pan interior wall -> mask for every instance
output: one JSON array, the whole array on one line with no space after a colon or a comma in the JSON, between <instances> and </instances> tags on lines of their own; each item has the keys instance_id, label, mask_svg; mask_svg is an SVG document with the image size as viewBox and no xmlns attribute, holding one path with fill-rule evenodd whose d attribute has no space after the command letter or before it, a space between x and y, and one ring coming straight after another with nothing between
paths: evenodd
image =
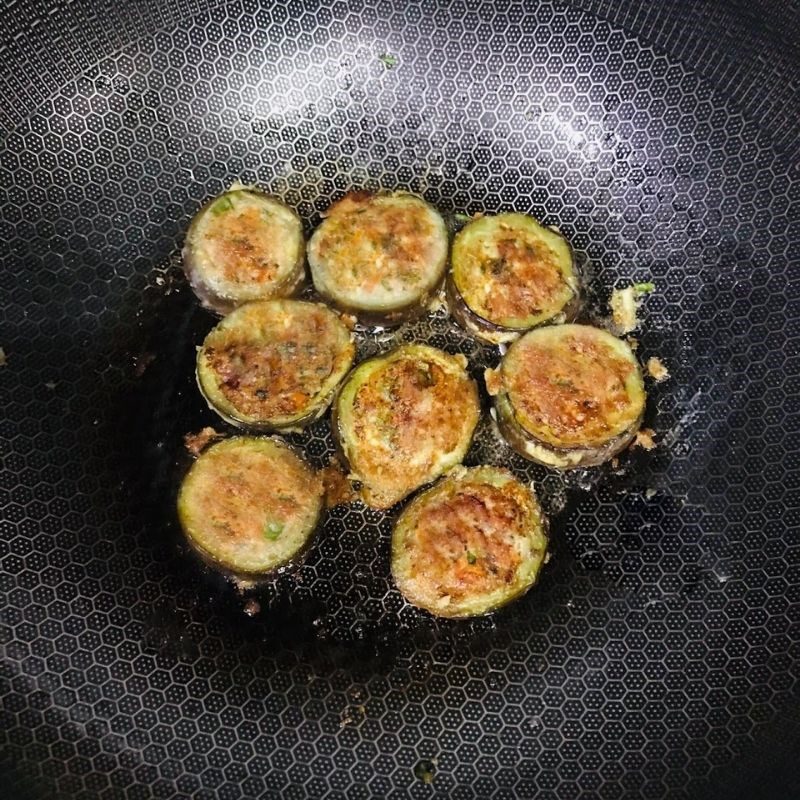
<instances>
[{"instance_id":1,"label":"pan interior wall","mask_svg":"<svg viewBox=\"0 0 800 800\"><path fill-rule=\"evenodd\" d=\"M756 3L743 13L632 3L625 12L598 1L584 6L451 4L145 4L100 12L80 3L45 14L29 2L0 24L9 41L0 77L0 262L0 394L0 575L2 638L0 761L16 797L428 797L738 797L752 787L790 797L789 756L796 747L800 456L800 266L794 251L800 228L792 38L800 15L777 19ZM216 421L194 386L194 350L215 321L195 301L179 267L182 237L198 205L236 180L260 185L298 210L310 234L324 208L352 188L402 188L421 193L446 214L518 209L559 227L571 241L590 287L586 319L601 317L612 288L649 280L657 287L643 307L637 354L662 358L671 379L649 386L647 425L656 432L657 449L626 454L619 466L559 475L525 462L500 443L485 418L467 462L503 464L535 484L552 522L553 559L528 597L490 619L439 623L405 605L388 580L389 517L357 506L334 509L304 567L250 597L201 569L183 547L173 517L175 488L188 463L182 436ZM467 355L476 378L499 354L470 340L441 311L396 331L359 334L360 357L415 340ZM333 453L327 420L292 438L321 467ZM745 46L774 47L767 67Z\"/></svg>"}]
</instances>

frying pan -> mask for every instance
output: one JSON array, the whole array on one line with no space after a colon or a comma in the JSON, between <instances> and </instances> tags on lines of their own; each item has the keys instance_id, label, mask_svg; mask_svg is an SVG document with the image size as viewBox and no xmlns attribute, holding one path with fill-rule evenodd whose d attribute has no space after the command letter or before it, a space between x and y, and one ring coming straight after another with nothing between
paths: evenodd
<instances>
[{"instance_id":1,"label":"frying pan","mask_svg":"<svg viewBox=\"0 0 800 800\"><path fill-rule=\"evenodd\" d=\"M797 2L730 2L416 3L102 2L18 0L0 14L0 211L2 314L0 525L3 797L38 798L450 797L455 798L788 798L800 795L797 666L800 637L800 423L800 292L797 122L800 14ZM335 509L302 570L246 596L200 568L182 548L173 518L174 490L187 461L181 437L213 421L192 384L193 349L214 322L189 292L177 260L183 233L198 205L236 180L257 183L298 209L310 231L327 205L351 188L401 187L422 193L446 213L518 208L562 227L590 279L589 315L602 315L611 288L642 279L656 283L637 335L641 357L660 356L672 378L651 388L647 419L660 445L626 455L619 466L563 476L523 464L484 430L468 460L504 463L535 484L552 519L553 557L539 585L518 604L490 618L446 625L407 608L388 582L387 518L356 506ZM361 336L362 357L400 339L420 338L469 357L475 374L498 353L476 346L439 313L394 333ZM295 440L318 466L327 462L331 444L323 421Z\"/></svg>"}]
</instances>

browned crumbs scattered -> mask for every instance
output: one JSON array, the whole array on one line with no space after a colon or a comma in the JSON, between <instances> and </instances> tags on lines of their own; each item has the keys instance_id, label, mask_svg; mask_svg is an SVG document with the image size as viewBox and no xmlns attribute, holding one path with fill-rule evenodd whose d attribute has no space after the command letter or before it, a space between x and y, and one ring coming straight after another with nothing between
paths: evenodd
<instances>
[{"instance_id":1,"label":"browned crumbs scattered","mask_svg":"<svg viewBox=\"0 0 800 800\"><path fill-rule=\"evenodd\" d=\"M630 336L625 338L627 342L633 351L638 350L639 342L637 338Z\"/></svg>"},{"instance_id":2,"label":"browned crumbs scattered","mask_svg":"<svg viewBox=\"0 0 800 800\"><path fill-rule=\"evenodd\" d=\"M435 293L428 303L428 310L432 313L436 313L440 311L446 312L448 308L444 288L443 286L439 291Z\"/></svg>"},{"instance_id":3,"label":"browned crumbs scattered","mask_svg":"<svg viewBox=\"0 0 800 800\"><path fill-rule=\"evenodd\" d=\"M188 433L184 435L184 444L187 451L194 457L198 457L204 448L213 440L224 438L224 434L219 433L213 427L206 427L196 433Z\"/></svg>"},{"instance_id":4,"label":"browned crumbs scattered","mask_svg":"<svg viewBox=\"0 0 800 800\"><path fill-rule=\"evenodd\" d=\"M137 378L141 377L149 366L156 358L156 354L149 352L144 352L134 357L134 373Z\"/></svg>"},{"instance_id":5,"label":"browned crumbs scattered","mask_svg":"<svg viewBox=\"0 0 800 800\"><path fill-rule=\"evenodd\" d=\"M357 319L353 314L341 313L340 318L344 324L348 329L352 331L356 327Z\"/></svg>"},{"instance_id":6,"label":"browned crumbs scattered","mask_svg":"<svg viewBox=\"0 0 800 800\"><path fill-rule=\"evenodd\" d=\"M636 434L633 444L633 446L639 446L648 451L653 450L656 446L654 439L655 433L652 429L646 428L641 428Z\"/></svg>"},{"instance_id":7,"label":"browned crumbs scattered","mask_svg":"<svg viewBox=\"0 0 800 800\"><path fill-rule=\"evenodd\" d=\"M359 725L365 719L366 713L366 708L364 705L346 706L340 713L340 728L344 728L348 725Z\"/></svg>"},{"instance_id":8,"label":"browned crumbs scattered","mask_svg":"<svg viewBox=\"0 0 800 800\"><path fill-rule=\"evenodd\" d=\"M255 581L233 576L230 579L238 595L244 597L247 592L252 590L256 585Z\"/></svg>"},{"instance_id":9,"label":"browned crumbs scattered","mask_svg":"<svg viewBox=\"0 0 800 800\"><path fill-rule=\"evenodd\" d=\"M653 356L648 359L647 364L647 370L649 374L657 383L665 380L669 377L669 373L666 367L660 359Z\"/></svg>"},{"instance_id":10,"label":"browned crumbs scattered","mask_svg":"<svg viewBox=\"0 0 800 800\"><path fill-rule=\"evenodd\" d=\"M244 612L247 616L252 617L256 616L261 610L261 606L259 602L255 599L251 598L247 602L244 607Z\"/></svg>"},{"instance_id":11,"label":"browned crumbs scattered","mask_svg":"<svg viewBox=\"0 0 800 800\"><path fill-rule=\"evenodd\" d=\"M334 458L330 461L329 465L322 469L320 473L325 491L325 500L327 508L354 502L358 496L352 487L338 460Z\"/></svg>"}]
</instances>

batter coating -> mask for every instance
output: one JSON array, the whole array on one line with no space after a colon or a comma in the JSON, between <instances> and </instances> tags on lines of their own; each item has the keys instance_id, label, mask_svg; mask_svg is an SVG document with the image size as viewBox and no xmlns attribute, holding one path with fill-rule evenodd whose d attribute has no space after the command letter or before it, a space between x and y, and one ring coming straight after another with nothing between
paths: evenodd
<instances>
[{"instance_id":1,"label":"batter coating","mask_svg":"<svg viewBox=\"0 0 800 800\"><path fill-rule=\"evenodd\" d=\"M337 386L352 364L355 353L351 332L337 314L321 304L292 300L269 300L246 304L223 319L207 336L198 354L197 365L198 383L210 406L225 419L233 424L260 430L286 430L301 427L319 417L329 405Z\"/></svg>"},{"instance_id":2,"label":"batter coating","mask_svg":"<svg viewBox=\"0 0 800 800\"><path fill-rule=\"evenodd\" d=\"M421 311L438 288L444 275L448 251L448 233L443 220L436 210L421 198L404 192L377 194L358 192L346 196L330 208L309 242L308 259L315 288L325 297L339 307L369 321L397 322Z\"/></svg>"},{"instance_id":3,"label":"batter coating","mask_svg":"<svg viewBox=\"0 0 800 800\"><path fill-rule=\"evenodd\" d=\"M563 236L541 225L534 218L518 213L505 213L494 216L483 216L469 223L455 237L451 257L452 267L448 282L448 299L456 319L468 330L484 340L496 343L512 340L526 330L549 322L571 320L579 307L579 284L571 248Z\"/></svg>"},{"instance_id":4,"label":"batter coating","mask_svg":"<svg viewBox=\"0 0 800 800\"><path fill-rule=\"evenodd\" d=\"M501 432L522 455L549 465L561 467L593 465L608 459L629 443L641 423L645 402L645 395L641 371L634 355L627 343L598 328L581 325L561 325L530 331L510 347L498 370L487 370L485 376L488 392L493 395Z\"/></svg>"},{"instance_id":5,"label":"batter coating","mask_svg":"<svg viewBox=\"0 0 800 800\"><path fill-rule=\"evenodd\" d=\"M224 571L240 577L263 576L297 558L307 547L319 521L323 502L322 483L309 466L284 443L270 438L235 437L213 445L201 454L184 479L178 497L178 513L181 526L189 542L206 561Z\"/></svg>"},{"instance_id":6,"label":"batter coating","mask_svg":"<svg viewBox=\"0 0 800 800\"><path fill-rule=\"evenodd\" d=\"M544 520L534 494L505 469L487 466L468 469L457 469L434 486L417 497L404 511L396 523L392 541L392 573L397 586L409 602L443 617L464 617L487 613L524 594L534 583L544 560L547 543Z\"/></svg>"},{"instance_id":7,"label":"batter coating","mask_svg":"<svg viewBox=\"0 0 800 800\"><path fill-rule=\"evenodd\" d=\"M334 404L333 431L353 479L363 483L361 494L363 501L374 508L388 508L422 485L431 481L462 460L470 444L480 411L477 388L465 371L466 361L463 356L452 356L426 345L407 345L361 364L347 378Z\"/></svg>"},{"instance_id":8,"label":"batter coating","mask_svg":"<svg viewBox=\"0 0 800 800\"><path fill-rule=\"evenodd\" d=\"M295 291L303 279L304 241L301 221L293 211L281 202L254 189L238 188L222 194L198 212L188 230L183 252L184 268L194 291L206 306L223 314L247 301L277 297L287 297Z\"/></svg>"}]
</instances>

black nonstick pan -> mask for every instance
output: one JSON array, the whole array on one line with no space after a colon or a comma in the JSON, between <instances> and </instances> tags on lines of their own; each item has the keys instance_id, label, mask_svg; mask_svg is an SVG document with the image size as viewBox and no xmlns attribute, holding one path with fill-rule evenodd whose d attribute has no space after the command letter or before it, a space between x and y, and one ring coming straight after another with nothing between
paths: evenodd
<instances>
[{"instance_id":1,"label":"black nonstick pan","mask_svg":"<svg viewBox=\"0 0 800 800\"><path fill-rule=\"evenodd\" d=\"M797 2L571 2L327 3L189 0L125 3L11 1L0 12L0 449L1 789L3 798L554 798L790 798L800 796L797 666L800 655L800 148L797 137L800 13ZM530 466L483 428L467 461L503 464L536 485L551 522L553 555L538 586L513 607L471 622L439 622L406 606L388 579L388 517L356 506L335 508L302 569L255 590L241 591L201 567L183 545L174 520L175 489L188 463L182 436L216 422L193 385L194 349L215 321L194 299L180 268L180 246L193 212L236 180L259 185L297 209L310 233L325 207L351 189L401 188L420 193L447 215L516 209L558 226L571 241L590 287L586 315L602 318L611 289L644 280L656 285L642 307L637 355L662 359L671 378L649 387L647 418L658 446L627 452L618 464L564 475ZM397 330L359 335L360 358L413 339L467 355L475 376L498 359L437 312ZM333 452L325 419L291 440L321 467Z\"/></svg>"}]
</instances>

